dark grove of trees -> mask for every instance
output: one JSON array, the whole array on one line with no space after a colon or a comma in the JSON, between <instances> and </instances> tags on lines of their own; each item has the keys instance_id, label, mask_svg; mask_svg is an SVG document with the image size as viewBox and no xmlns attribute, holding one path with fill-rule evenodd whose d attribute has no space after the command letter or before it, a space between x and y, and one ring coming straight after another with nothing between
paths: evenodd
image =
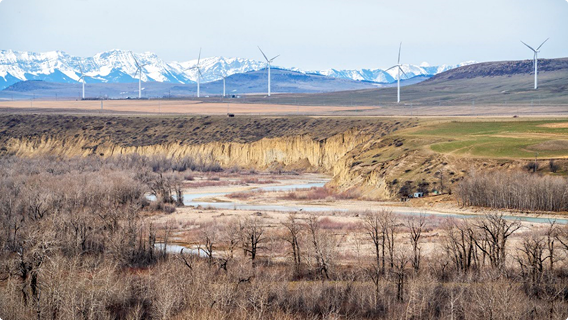
<instances>
[{"instance_id":1,"label":"dark grove of trees","mask_svg":"<svg viewBox=\"0 0 568 320\"><path fill-rule=\"evenodd\" d=\"M533 211L568 211L568 179L562 177L541 175L524 172L510 172L493 171L489 172L474 172L460 183L456 193L459 203L468 206L478 206L482 207L510 209Z\"/></svg>"},{"instance_id":2,"label":"dark grove of trees","mask_svg":"<svg viewBox=\"0 0 568 320\"><path fill-rule=\"evenodd\" d=\"M174 199L180 182L177 160L153 159L133 155L111 159L92 158L72 159L39 158L35 159L0 158L0 318L7 320L51 319L375 319L565 319L568 315L568 227L553 223L537 231L523 231L517 221L506 220L498 214L467 220L450 220L435 226L423 216L403 217L388 211L360 213L359 223L347 231L316 214L293 214L277 223L260 215L235 220L225 225L215 224L195 228L195 238L204 255L185 251L168 253L154 244L168 238L173 227L169 225L153 225L147 216L160 209L145 199L147 194ZM344 247L347 237L355 237L365 252L359 256L357 247ZM439 242L430 242L434 232ZM211 169L210 163L200 169Z\"/></svg>"}]
</instances>

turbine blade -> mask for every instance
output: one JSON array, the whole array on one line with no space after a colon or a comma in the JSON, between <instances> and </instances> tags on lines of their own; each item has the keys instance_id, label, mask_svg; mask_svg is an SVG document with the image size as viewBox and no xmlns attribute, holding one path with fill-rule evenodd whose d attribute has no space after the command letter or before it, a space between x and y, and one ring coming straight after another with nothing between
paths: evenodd
<instances>
[{"instance_id":1,"label":"turbine blade","mask_svg":"<svg viewBox=\"0 0 568 320\"><path fill-rule=\"evenodd\" d=\"M135 62L136 65L139 69L140 67L140 66L135 56L132 52L131 50L130 53Z\"/></svg>"},{"instance_id":2,"label":"turbine blade","mask_svg":"<svg viewBox=\"0 0 568 320\"><path fill-rule=\"evenodd\" d=\"M395 68L399 66L397 65L395 66L393 66L383 71L385 71L386 72Z\"/></svg>"},{"instance_id":3,"label":"turbine blade","mask_svg":"<svg viewBox=\"0 0 568 320\"><path fill-rule=\"evenodd\" d=\"M83 66L81 62L79 62L79 69L80 67L81 76L85 75L84 74Z\"/></svg>"},{"instance_id":4,"label":"turbine blade","mask_svg":"<svg viewBox=\"0 0 568 320\"><path fill-rule=\"evenodd\" d=\"M404 71L400 65L399 66L400 71L404 74L405 78L410 78L408 76Z\"/></svg>"},{"instance_id":5,"label":"turbine blade","mask_svg":"<svg viewBox=\"0 0 568 320\"><path fill-rule=\"evenodd\" d=\"M262 50L260 49L262 48L258 47L260 51L264 57L267 62L269 62L269 60Z\"/></svg>"},{"instance_id":6,"label":"turbine blade","mask_svg":"<svg viewBox=\"0 0 568 320\"><path fill-rule=\"evenodd\" d=\"M402 43L401 41L399 48L398 59L398 64L400 64L401 49Z\"/></svg>"},{"instance_id":7,"label":"turbine blade","mask_svg":"<svg viewBox=\"0 0 568 320\"><path fill-rule=\"evenodd\" d=\"M536 50L521 40L522 43L534 52L536 51Z\"/></svg>"},{"instance_id":8,"label":"turbine blade","mask_svg":"<svg viewBox=\"0 0 568 320\"><path fill-rule=\"evenodd\" d=\"M536 50L537 51L551 38L547 38Z\"/></svg>"},{"instance_id":9,"label":"turbine blade","mask_svg":"<svg viewBox=\"0 0 568 320\"><path fill-rule=\"evenodd\" d=\"M200 49L198 59L197 65L199 65L200 61L201 51L201 47Z\"/></svg>"},{"instance_id":10,"label":"turbine blade","mask_svg":"<svg viewBox=\"0 0 568 320\"><path fill-rule=\"evenodd\" d=\"M278 55L276 56L271 59L270 58L270 62L272 62L281 55Z\"/></svg>"}]
</instances>

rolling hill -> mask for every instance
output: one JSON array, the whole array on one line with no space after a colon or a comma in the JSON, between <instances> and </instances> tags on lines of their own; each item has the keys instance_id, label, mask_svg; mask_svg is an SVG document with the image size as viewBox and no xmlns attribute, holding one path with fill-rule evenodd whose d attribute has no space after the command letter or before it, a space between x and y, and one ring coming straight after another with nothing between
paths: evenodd
<instances>
[{"instance_id":1,"label":"rolling hill","mask_svg":"<svg viewBox=\"0 0 568 320\"><path fill-rule=\"evenodd\" d=\"M533 90L534 81L533 60L492 62L480 63L464 66L441 73L422 82L404 87L401 91L402 101L400 105L396 104L396 87L336 92L320 94L286 95L279 95L272 98L272 103L285 104L319 105L390 106L428 106L477 105L557 105L568 104L568 58L539 59L539 90ZM247 102L255 102L254 98L249 98ZM258 97L259 102L264 100Z\"/></svg>"}]
</instances>

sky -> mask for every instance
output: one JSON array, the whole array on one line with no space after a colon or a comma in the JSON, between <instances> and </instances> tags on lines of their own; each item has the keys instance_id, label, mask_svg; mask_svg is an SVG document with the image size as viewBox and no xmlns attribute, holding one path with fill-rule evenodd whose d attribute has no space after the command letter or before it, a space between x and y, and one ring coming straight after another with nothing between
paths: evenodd
<instances>
[{"instance_id":1,"label":"sky","mask_svg":"<svg viewBox=\"0 0 568 320\"><path fill-rule=\"evenodd\" d=\"M257 45L269 56L281 55L274 63L280 66L311 70L330 69L386 68L396 63L399 42L403 42L401 62L413 64L427 62L432 65L453 64L471 60L480 62L487 61L529 59L533 54L520 41L536 46L549 37L539 56L545 58L568 57L568 0L341 0L159 0L0 0L0 49L40 52L59 50L82 57L113 49L122 49L137 52L153 52L166 61L185 61L195 59L201 46L204 57L217 56L263 59Z\"/></svg>"}]
</instances>

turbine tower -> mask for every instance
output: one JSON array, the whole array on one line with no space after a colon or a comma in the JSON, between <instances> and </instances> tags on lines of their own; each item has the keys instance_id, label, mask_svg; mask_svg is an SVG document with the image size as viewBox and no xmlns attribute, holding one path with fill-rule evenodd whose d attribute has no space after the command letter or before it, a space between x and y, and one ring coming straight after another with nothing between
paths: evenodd
<instances>
[{"instance_id":1,"label":"turbine tower","mask_svg":"<svg viewBox=\"0 0 568 320\"><path fill-rule=\"evenodd\" d=\"M549 38L545 40L536 50L524 42L522 40L521 42L531 50L534 52L534 63L533 61L534 67L534 76L535 74L534 88L535 90L538 89L538 54L540 49L544 44L546 42L550 39Z\"/></svg>"},{"instance_id":2,"label":"turbine tower","mask_svg":"<svg viewBox=\"0 0 568 320\"><path fill-rule=\"evenodd\" d=\"M223 88L223 99L226 95L226 79L228 75L227 74L226 70L224 68L222 71Z\"/></svg>"},{"instance_id":3,"label":"turbine tower","mask_svg":"<svg viewBox=\"0 0 568 320\"><path fill-rule=\"evenodd\" d=\"M260 51L264 57L267 63L268 69L268 94L269 98L271 94L271 64L279 55L276 56L269 60L262 50L258 47Z\"/></svg>"},{"instance_id":4,"label":"turbine tower","mask_svg":"<svg viewBox=\"0 0 568 320\"><path fill-rule=\"evenodd\" d=\"M84 71L82 63L80 63L79 66L81 74L79 80L82 84L82 98L84 101L85 97L85 80L86 74L85 76Z\"/></svg>"},{"instance_id":5,"label":"turbine tower","mask_svg":"<svg viewBox=\"0 0 568 320\"><path fill-rule=\"evenodd\" d=\"M401 50L402 42L401 42L399 47L398 60L397 65L393 66L386 70L384 71L387 71L395 68L399 69L397 71L397 103L400 103L400 87L401 71L407 78L407 76L403 69L402 70L402 66L400 63Z\"/></svg>"},{"instance_id":6,"label":"turbine tower","mask_svg":"<svg viewBox=\"0 0 568 320\"><path fill-rule=\"evenodd\" d=\"M142 68L148 64L146 64L140 65L138 61L132 52L130 52L134 60L137 67L136 72L137 74L139 71L139 90L138 99L141 99L141 84Z\"/></svg>"},{"instance_id":7,"label":"turbine tower","mask_svg":"<svg viewBox=\"0 0 568 320\"><path fill-rule=\"evenodd\" d=\"M193 67L188 70L192 70L195 69L198 71L197 80L197 96L199 99L200 95L200 82L202 75L200 65L201 47L200 49L197 64Z\"/></svg>"}]
</instances>

